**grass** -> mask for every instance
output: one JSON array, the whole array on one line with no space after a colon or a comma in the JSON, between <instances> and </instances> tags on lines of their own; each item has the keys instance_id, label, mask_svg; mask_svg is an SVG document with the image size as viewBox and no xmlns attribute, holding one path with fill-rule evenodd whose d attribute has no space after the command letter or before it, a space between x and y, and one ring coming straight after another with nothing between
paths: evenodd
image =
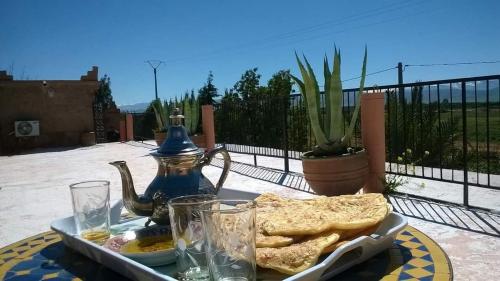
<instances>
[{"instance_id":1,"label":"grass","mask_svg":"<svg viewBox=\"0 0 500 281\"><path fill-rule=\"evenodd\" d=\"M490 149L493 145L498 148L500 144L500 109L496 108L489 110L489 115L488 117L486 107L481 107L476 109L472 108L467 109L466 114L466 119L467 141L475 146L476 140L480 147L486 146L488 134L489 134ZM462 123L462 111L455 109L451 111L441 112L441 120L446 120L451 117L459 119L457 131L461 134L463 132Z\"/></svg>"},{"instance_id":2,"label":"grass","mask_svg":"<svg viewBox=\"0 0 500 281\"><path fill-rule=\"evenodd\" d=\"M500 109L497 104L491 105L488 110L484 104L477 107L473 104L467 104L466 115L466 129L467 133L466 138L467 146L468 170L481 172L485 173L500 174ZM441 165L445 168L459 169L463 169L463 118L461 106L455 104L451 110L449 107L441 107L441 111L439 115L440 122L446 122L452 119L456 120L453 132L455 140L450 148L450 143L438 151L444 152L443 155L439 155L440 159L436 160L436 155L430 159L428 165L436 167ZM412 140L411 138L420 136L420 132L410 132L408 136L411 142L419 140ZM417 120L409 118L404 124L408 127L413 127L410 122L419 122L418 117ZM447 132L443 129L442 141L449 140ZM412 108L408 107L407 114L411 115ZM437 112L434 112L436 120L438 120ZM438 138L441 136L430 136ZM424 130L428 127L424 126Z\"/></svg>"},{"instance_id":3,"label":"grass","mask_svg":"<svg viewBox=\"0 0 500 281\"><path fill-rule=\"evenodd\" d=\"M476 117L476 110L472 110L467 112L466 116L467 124L467 136L469 140L474 140L477 133L477 138L479 143L487 143L487 134L489 129L489 138L490 144L493 143L499 144L500 140L500 109L490 109L488 119L486 108L478 108L477 113L477 120ZM489 127L487 122L487 121L489 121ZM477 130L476 127L476 122L477 124Z\"/></svg>"}]
</instances>

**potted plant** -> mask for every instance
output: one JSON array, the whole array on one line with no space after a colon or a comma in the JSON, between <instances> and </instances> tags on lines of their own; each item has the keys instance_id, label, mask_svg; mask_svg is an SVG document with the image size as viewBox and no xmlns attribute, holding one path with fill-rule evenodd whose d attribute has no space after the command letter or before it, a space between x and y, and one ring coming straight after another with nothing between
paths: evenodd
<instances>
[{"instance_id":1,"label":"potted plant","mask_svg":"<svg viewBox=\"0 0 500 281\"><path fill-rule=\"evenodd\" d=\"M303 81L292 75L292 79L299 85L300 91L304 99L312 131L317 144L309 151L303 154L302 159L304 177L310 186L316 193L330 196L344 194L353 194L359 191L364 185L369 172L367 156L364 149L350 147L350 142L360 110L360 95L363 91L366 72L367 49L365 49L360 85L355 104L355 108L348 127L344 129L343 102L343 94L340 75L340 52L335 48L332 71L329 70L328 58L324 58L324 104L320 96L319 86L315 74L304 55L305 66L296 54L297 61Z\"/></svg>"},{"instance_id":2,"label":"potted plant","mask_svg":"<svg viewBox=\"0 0 500 281\"><path fill-rule=\"evenodd\" d=\"M185 126L189 136L194 144L198 147L203 148L207 148L205 137L199 129L200 111L200 107L198 99L193 94L190 98L187 93L183 101L183 107L185 122Z\"/></svg>"},{"instance_id":3,"label":"potted plant","mask_svg":"<svg viewBox=\"0 0 500 281\"><path fill-rule=\"evenodd\" d=\"M163 105L160 99L155 99L152 103L151 105L154 111L157 125L157 128L153 130L156 144L160 146L166 138L168 125L169 123L169 107Z\"/></svg>"}]
</instances>

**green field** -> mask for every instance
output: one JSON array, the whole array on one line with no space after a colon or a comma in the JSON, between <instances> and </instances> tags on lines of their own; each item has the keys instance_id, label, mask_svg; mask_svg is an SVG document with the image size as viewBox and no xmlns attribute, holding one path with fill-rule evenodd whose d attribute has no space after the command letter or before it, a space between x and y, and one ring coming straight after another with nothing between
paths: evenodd
<instances>
[{"instance_id":1,"label":"green field","mask_svg":"<svg viewBox=\"0 0 500 281\"><path fill-rule=\"evenodd\" d=\"M432 144L430 148L431 154L427 159L422 159L422 152L418 152L413 161L418 162L420 161L428 166L455 169L463 169L464 165L463 160L463 117L462 110L458 106L450 110L441 110L439 115L433 110L435 125L427 124L419 125L420 119L426 120L417 113L409 114L412 118L407 115L404 128L400 126L398 130L408 129L405 143L408 148L415 147L415 144L424 142L424 146ZM466 115L466 122L467 162L468 170L485 173L500 174L500 110L498 107L494 108L489 108L489 115L487 108L483 106L476 108L468 104ZM405 148L400 143L399 147L387 147L394 159L400 155ZM452 129L442 127L442 133L440 136L438 125L440 120L443 127L451 123ZM434 127L433 134L427 134L426 139L420 140L421 136L426 136L425 132L419 130L430 130ZM397 142L402 142L403 134L399 130ZM390 142L390 135L388 135L386 141L388 146L393 146ZM389 134L394 134L394 127ZM409 105L407 113L412 110ZM403 118L401 114L397 118ZM449 141L453 139L453 143Z\"/></svg>"},{"instance_id":2,"label":"green field","mask_svg":"<svg viewBox=\"0 0 500 281\"><path fill-rule=\"evenodd\" d=\"M481 107L476 109L473 108L466 111L466 119L467 141L475 146L477 141L479 147L484 147L485 150L488 140L488 133L489 135L490 149L494 146L497 150L500 143L500 108L489 109L489 115L488 117L486 107ZM451 111L441 112L440 116L442 121L453 117L458 119L458 126L457 131L461 136L463 131L462 122L462 111L455 109Z\"/></svg>"},{"instance_id":3,"label":"green field","mask_svg":"<svg viewBox=\"0 0 500 281\"><path fill-rule=\"evenodd\" d=\"M487 141L487 135L489 129L489 134L490 148L492 145L498 147L500 143L500 109L497 108L489 110L489 116L487 119L487 113L486 108L478 108L477 113L477 119L476 116L476 110L471 110L467 111L466 115L467 125L467 132L468 140L471 141L476 142L476 133L477 135L477 141L481 144L486 145ZM458 116L462 116L461 111ZM454 115L457 112L453 112Z\"/></svg>"}]
</instances>

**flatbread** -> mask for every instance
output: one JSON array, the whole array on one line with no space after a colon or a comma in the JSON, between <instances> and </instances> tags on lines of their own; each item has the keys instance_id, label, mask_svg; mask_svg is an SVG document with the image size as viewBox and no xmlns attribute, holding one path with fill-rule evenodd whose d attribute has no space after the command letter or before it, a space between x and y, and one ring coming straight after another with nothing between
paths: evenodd
<instances>
[{"instance_id":1,"label":"flatbread","mask_svg":"<svg viewBox=\"0 0 500 281\"><path fill-rule=\"evenodd\" d=\"M272 269L287 274L295 274L303 271L315 265L320 255L331 252L354 239L363 235L369 235L377 229L384 218L392 211L392 207L381 194L346 195L334 197L319 197L303 200L283 198L275 194L267 193L255 199L257 203L256 222L257 241L256 258L258 267Z\"/></svg>"},{"instance_id":2,"label":"flatbread","mask_svg":"<svg viewBox=\"0 0 500 281\"><path fill-rule=\"evenodd\" d=\"M295 241L297 241L297 237L290 237L278 235L266 235L263 227L263 223L265 220L266 213L274 211L273 203L275 198L277 202L282 202L281 197L273 194L268 193L269 197L262 197L261 200L256 202L260 202L260 206L257 210L256 219L256 248L271 247L281 247L286 246L291 244Z\"/></svg>"},{"instance_id":3,"label":"flatbread","mask_svg":"<svg viewBox=\"0 0 500 281\"><path fill-rule=\"evenodd\" d=\"M322 254L326 254L334 252L336 250L345 244L349 243L352 240L342 240L344 241L339 241L325 248L322 252Z\"/></svg>"},{"instance_id":4,"label":"flatbread","mask_svg":"<svg viewBox=\"0 0 500 281\"><path fill-rule=\"evenodd\" d=\"M288 200L274 193L264 193L260 195L254 200L259 204L265 203L280 202L286 201Z\"/></svg>"},{"instance_id":5,"label":"flatbread","mask_svg":"<svg viewBox=\"0 0 500 281\"><path fill-rule=\"evenodd\" d=\"M334 251L340 247L341 246L359 237L364 236L368 236L372 234L377 230L380 225L380 223L376 225L365 229L348 230L343 232L338 242L327 247L322 251L322 254L330 253Z\"/></svg>"},{"instance_id":6,"label":"flatbread","mask_svg":"<svg viewBox=\"0 0 500 281\"><path fill-rule=\"evenodd\" d=\"M256 247L258 248L262 248L269 247L274 248L286 246L291 245L297 238L292 237L280 236L279 235L273 236L268 236L257 232L256 237Z\"/></svg>"},{"instance_id":7,"label":"flatbread","mask_svg":"<svg viewBox=\"0 0 500 281\"><path fill-rule=\"evenodd\" d=\"M278 248L256 248L256 260L258 267L273 269L282 273L292 275L303 271L315 265L323 250L327 247L335 243L340 237L340 232L336 230L329 230L327 232L312 236L301 242L287 246Z\"/></svg>"},{"instance_id":8,"label":"flatbread","mask_svg":"<svg viewBox=\"0 0 500 281\"><path fill-rule=\"evenodd\" d=\"M304 203L312 202L316 201L319 199L329 198L325 196L317 196L313 198L303 199L284 198L274 193L264 193L260 195L253 201L256 201L257 205L262 207L263 206L283 206Z\"/></svg>"},{"instance_id":9,"label":"flatbread","mask_svg":"<svg viewBox=\"0 0 500 281\"><path fill-rule=\"evenodd\" d=\"M356 229L363 229L375 225L384 219L388 212L387 201L382 194L371 193L359 195L345 195L333 197L323 197L307 200L297 200L291 199L268 201L257 200L257 211L259 223L263 229L264 234L271 236L277 235L284 236L307 235L312 235L324 232L331 229L343 230ZM266 200L272 196L266 195Z\"/></svg>"}]
</instances>

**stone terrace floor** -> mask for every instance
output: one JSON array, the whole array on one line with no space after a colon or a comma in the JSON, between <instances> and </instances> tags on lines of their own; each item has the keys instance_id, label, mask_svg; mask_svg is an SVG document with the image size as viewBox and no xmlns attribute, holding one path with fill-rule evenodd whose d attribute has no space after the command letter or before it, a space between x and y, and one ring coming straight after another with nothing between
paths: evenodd
<instances>
[{"instance_id":1,"label":"stone terrace floor","mask_svg":"<svg viewBox=\"0 0 500 281\"><path fill-rule=\"evenodd\" d=\"M150 143L129 142L101 144L90 147L82 147L34 150L21 155L9 156L0 156L0 248L29 236L49 230L50 221L73 214L68 184L86 180L105 179L111 181L111 201L121 199L121 181L118 171L107 162L124 159L129 165L138 193L142 192L155 175L157 164L148 154L156 147ZM464 208L453 204L443 204L401 195L390 197L395 210L408 216L410 224L425 233L439 243L449 256L453 266L455 280L500 280L500 215L496 213ZM231 154L233 164L224 188L228 188L258 192L275 192L281 195L296 198L306 198L315 196L302 190L309 190L300 172L300 161L291 164L291 172L286 174L271 167L280 167L283 159L259 157L258 163L267 167L253 167L253 155ZM212 181L216 180L221 171L222 160L215 160L212 166L205 167L203 171ZM492 206L499 206L500 197L485 193L483 200L490 202ZM438 182L427 182L426 185L431 191L433 186L440 186Z\"/></svg>"}]
</instances>

